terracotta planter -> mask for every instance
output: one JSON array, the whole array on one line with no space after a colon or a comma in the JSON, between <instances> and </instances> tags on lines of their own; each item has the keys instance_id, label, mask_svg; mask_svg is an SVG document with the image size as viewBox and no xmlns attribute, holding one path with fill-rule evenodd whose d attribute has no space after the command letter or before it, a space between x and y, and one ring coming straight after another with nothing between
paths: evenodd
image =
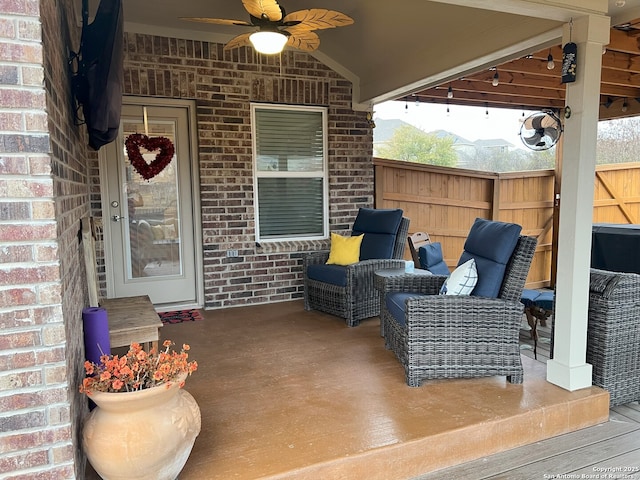
<instances>
[{"instance_id":1,"label":"terracotta planter","mask_svg":"<svg viewBox=\"0 0 640 480\"><path fill-rule=\"evenodd\" d=\"M90 397L97 405L86 420L83 431L83 445L85 453L96 472L105 480L175 480L185 464L201 427L200 410L194 398L185 390L178 388L179 382L173 382L169 388L165 385L135 392L121 393L94 392Z\"/></svg>"}]
</instances>

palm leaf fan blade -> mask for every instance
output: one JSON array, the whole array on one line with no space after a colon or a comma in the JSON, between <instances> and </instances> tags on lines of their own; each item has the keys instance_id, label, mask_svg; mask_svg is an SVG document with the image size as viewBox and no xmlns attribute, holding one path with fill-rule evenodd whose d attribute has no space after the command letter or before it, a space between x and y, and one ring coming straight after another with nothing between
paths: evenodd
<instances>
[{"instance_id":1,"label":"palm leaf fan blade","mask_svg":"<svg viewBox=\"0 0 640 480\"><path fill-rule=\"evenodd\" d=\"M301 30L291 34L288 38L287 45L301 50L308 51L314 51L319 47L320 41L319 37L315 33L308 31Z\"/></svg>"},{"instance_id":2,"label":"palm leaf fan blade","mask_svg":"<svg viewBox=\"0 0 640 480\"><path fill-rule=\"evenodd\" d=\"M307 31L332 28L350 25L355 22L352 18L340 12L324 9L309 9L305 10L300 10L287 15L283 20L283 23L294 22L300 22L300 26L304 26Z\"/></svg>"},{"instance_id":3,"label":"palm leaf fan blade","mask_svg":"<svg viewBox=\"0 0 640 480\"><path fill-rule=\"evenodd\" d=\"M224 50L229 50L238 47L251 46L251 42L250 42L249 38L252 32L248 32L250 33L245 33L237 36L233 38L224 46Z\"/></svg>"},{"instance_id":4,"label":"palm leaf fan blade","mask_svg":"<svg viewBox=\"0 0 640 480\"><path fill-rule=\"evenodd\" d=\"M248 22L239 20L225 19L210 18L194 17L180 17L181 20L184 20L194 22L213 24L235 26L252 26L252 24Z\"/></svg>"},{"instance_id":5,"label":"palm leaf fan blade","mask_svg":"<svg viewBox=\"0 0 640 480\"><path fill-rule=\"evenodd\" d=\"M262 18L266 17L269 21L280 21L282 18L282 10L279 4L274 0L242 0L243 6L249 13L251 15L257 18Z\"/></svg>"}]
</instances>

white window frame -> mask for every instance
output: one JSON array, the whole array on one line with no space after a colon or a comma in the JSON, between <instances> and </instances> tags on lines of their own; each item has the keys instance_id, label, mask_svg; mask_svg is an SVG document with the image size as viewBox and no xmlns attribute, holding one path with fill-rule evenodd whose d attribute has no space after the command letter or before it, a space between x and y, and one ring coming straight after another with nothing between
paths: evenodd
<instances>
[{"instance_id":1,"label":"white window frame","mask_svg":"<svg viewBox=\"0 0 640 480\"><path fill-rule=\"evenodd\" d=\"M273 242L319 240L329 239L329 210L328 167L328 111L327 107L291 105L251 103L251 110L254 191L255 227L256 242ZM278 110L319 112L322 116L322 171L305 172L258 171L257 139L256 130L257 125L256 118L256 110ZM266 237L262 238L260 232L259 203L258 180L261 178L322 178L323 212L323 231L321 235Z\"/></svg>"}]
</instances>

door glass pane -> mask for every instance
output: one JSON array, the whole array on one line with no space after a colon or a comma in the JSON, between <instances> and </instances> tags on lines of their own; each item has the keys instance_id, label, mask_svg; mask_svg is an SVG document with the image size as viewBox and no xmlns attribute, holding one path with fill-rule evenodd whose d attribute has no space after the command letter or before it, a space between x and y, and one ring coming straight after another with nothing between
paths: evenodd
<instances>
[{"instance_id":1,"label":"door glass pane","mask_svg":"<svg viewBox=\"0 0 640 480\"><path fill-rule=\"evenodd\" d=\"M124 194L127 200L128 209L126 234L128 238L127 255L130 279L145 277L155 277L181 275L183 271L181 252L180 220L179 209L178 171L176 163L177 152L170 163L157 175L147 181L134 169L124 148ZM147 127L149 137L165 137L171 140L177 150L176 139L176 126L174 122L150 121ZM124 120L122 125L125 140L132 133L146 132L142 122ZM141 147L140 151L148 165L155 160L159 150L150 152Z\"/></svg>"}]
</instances>

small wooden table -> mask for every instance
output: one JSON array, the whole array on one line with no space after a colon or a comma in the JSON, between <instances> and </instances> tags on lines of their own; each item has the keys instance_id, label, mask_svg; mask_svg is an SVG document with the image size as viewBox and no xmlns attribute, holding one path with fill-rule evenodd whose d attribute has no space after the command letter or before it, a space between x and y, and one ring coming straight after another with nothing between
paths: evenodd
<instances>
[{"instance_id":1,"label":"small wooden table","mask_svg":"<svg viewBox=\"0 0 640 480\"><path fill-rule=\"evenodd\" d=\"M139 296L105 299L101 300L101 307L106 309L108 318L111 347L128 347L131 343L136 342L146 346L147 350L152 346L157 350L159 338L159 330L163 325L148 296Z\"/></svg>"}]
</instances>

